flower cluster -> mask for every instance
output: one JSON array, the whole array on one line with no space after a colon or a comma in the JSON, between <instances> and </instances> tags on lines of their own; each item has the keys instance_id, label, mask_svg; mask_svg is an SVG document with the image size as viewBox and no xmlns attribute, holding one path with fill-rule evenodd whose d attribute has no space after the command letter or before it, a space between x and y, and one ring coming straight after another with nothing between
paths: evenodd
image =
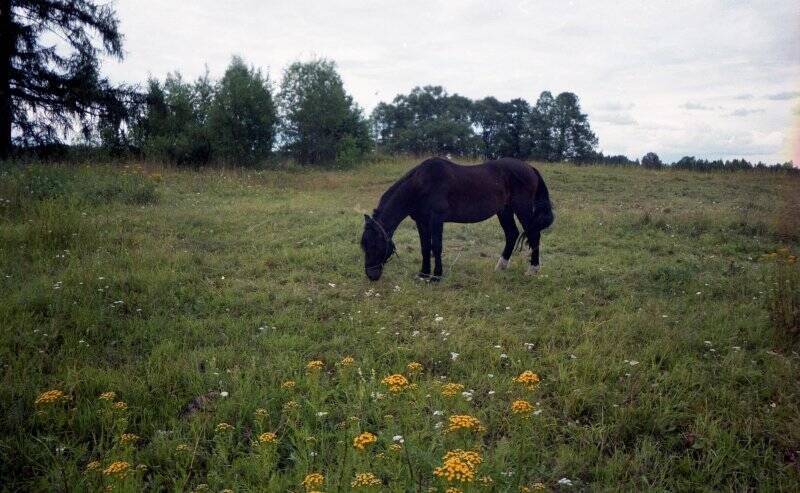
<instances>
[{"instance_id":1,"label":"flower cluster","mask_svg":"<svg viewBox=\"0 0 800 493\"><path fill-rule=\"evenodd\" d=\"M370 472L365 473L357 473L354 478L351 482L351 487L354 488L363 487L378 486L382 484L382 481L374 474Z\"/></svg>"},{"instance_id":2,"label":"flower cluster","mask_svg":"<svg viewBox=\"0 0 800 493\"><path fill-rule=\"evenodd\" d=\"M304 480L302 481L302 485L308 489L318 486L322 485L324 481L324 475L320 473L312 473L305 476Z\"/></svg>"},{"instance_id":3,"label":"flower cluster","mask_svg":"<svg viewBox=\"0 0 800 493\"><path fill-rule=\"evenodd\" d=\"M409 381L404 375L400 374L393 374L383 378L382 383L388 386L390 392L396 393L400 392L409 385Z\"/></svg>"},{"instance_id":4,"label":"flower cluster","mask_svg":"<svg viewBox=\"0 0 800 493\"><path fill-rule=\"evenodd\" d=\"M35 405L46 405L55 404L61 402L65 402L70 400L70 397L62 391L57 389L53 389L45 392L39 395L35 401Z\"/></svg>"},{"instance_id":5,"label":"flower cluster","mask_svg":"<svg viewBox=\"0 0 800 493\"><path fill-rule=\"evenodd\" d=\"M511 405L511 410L514 414L523 415L528 415L532 412L534 408L532 404L525 400L514 400Z\"/></svg>"},{"instance_id":6,"label":"flower cluster","mask_svg":"<svg viewBox=\"0 0 800 493\"><path fill-rule=\"evenodd\" d=\"M108 392L104 392L97 398L100 400L106 401L110 402L115 400L116 398L116 393L112 391L106 391Z\"/></svg>"},{"instance_id":7,"label":"flower cluster","mask_svg":"<svg viewBox=\"0 0 800 493\"><path fill-rule=\"evenodd\" d=\"M234 427L228 423L224 422L221 422L216 425L215 430L216 432L221 433L231 431L235 428Z\"/></svg>"},{"instance_id":8,"label":"flower cluster","mask_svg":"<svg viewBox=\"0 0 800 493\"><path fill-rule=\"evenodd\" d=\"M411 362L407 364L407 369L411 372L417 373L422 371L423 370L423 366L421 363L417 362Z\"/></svg>"},{"instance_id":9,"label":"flower cluster","mask_svg":"<svg viewBox=\"0 0 800 493\"><path fill-rule=\"evenodd\" d=\"M140 437L132 433L126 433L122 434L119 440L121 444L125 445L129 445L134 444L139 441Z\"/></svg>"},{"instance_id":10,"label":"flower cluster","mask_svg":"<svg viewBox=\"0 0 800 493\"><path fill-rule=\"evenodd\" d=\"M442 386L441 394L446 397L451 397L456 395L460 393L464 388L464 384L453 383L449 383Z\"/></svg>"},{"instance_id":11,"label":"flower cluster","mask_svg":"<svg viewBox=\"0 0 800 493\"><path fill-rule=\"evenodd\" d=\"M459 449L448 452L443 458L443 465L434 469L434 475L438 477L446 479L447 481L472 482L475 478L477 466L481 463L482 459L477 452L465 451Z\"/></svg>"},{"instance_id":12,"label":"flower cluster","mask_svg":"<svg viewBox=\"0 0 800 493\"><path fill-rule=\"evenodd\" d=\"M323 361L319 360L310 360L306 365L306 369L310 371L317 371L321 370L324 366L324 365Z\"/></svg>"},{"instance_id":13,"label":"flower cluster","mask_svg":"<svg viewBox=\"0 0 800 493\"><path fill-rule=\"evenodd\" d=\"M123 461L117 461L110 464L102 473L107 476L111 476L119 478L125 478L130 471L131 467L130 463Z\"/></svg>"},{"instance_id":14,"label":"flower cluster","mask_svg":"<svg viewBox=\"0 0 800 493\"><path fill-rule=\"evenodd\" d=\"M354 358L351 356L345 356L339 363L341 367L347 367L352 366L355 362Z\"/></svg>"},{"instance_id":15,"label":"flower cluster","mask_svg":"<svg viewBox=\"0 0 800 493\"><path fill-rule=\"evenodd\" d=\"M260 434L258 438L259 442L263 444L271 443L275 443L277 441L277 437L276 433L272 432L266 432L261 434Z\"/></svg>"},{"instance_id":16,"label":"flower cluster","mask_svg":"<svg viewBox=\"0 0 800 493\"><path fill-rule=\"evenodd\" d=\"M254 415L258 418L265 418L268 416L268 412L266 409L262 408L258 408L254 413Z\"/></svg>"},{"instance_id":17,"label":"flower cluster","mask_svg":"<svg viewBox=\"0 0 800 493\"><path fill-rule=\"evenodd\" d=\"M453 415L449 417L449 424L447 430L449 432L453 432L461 429L477 431L485 431L485 428L478 418L468 415Z\"/></svg>"},{"instance_id":18,"label":"flower cluster","mask_svg":"<svg viewBox=\"0 0 800 493\"><path fill-rule=\"evenodd\" d=\"M127 410L128 406L124 401L118 401L114 403L112 407L116 410L119 411L123 411Z\"/></svg>"},{"instance_id":19,"label":"flower cluster","mask_svg":"<svg viewBox=\"0 0 800 493\"><path fill-rule=\"evenodd\" d=\"M353 442L353 446L358 449L363 450L366 446L377 442L377 437L373 434L369 432L363 432L358 436L354 438Z\"/></svg>"},{"instance_id":20,"label":"flower cluster","mask_svg":"<svg viewBox=\"0 0 800 493\"><path fill-rule=\"evenodd\" d=\"M535 390L538 385L540 381L539 375L530 371L525 371L518 376L513 379L514 382L522 384L526 386L530 390Z\"/></svg>"},{"instance_id":21,"label":"flower cluster","mask_svg":"<svg viewBox=\"0 0 800 493\"><path fill-rule=\"evenodd\" d=\"M293 380L290 380L286 381L281 384L281 388L286 389L291 389L295 387L296 386L296 382Z\"/></svg>"}]
</instances>

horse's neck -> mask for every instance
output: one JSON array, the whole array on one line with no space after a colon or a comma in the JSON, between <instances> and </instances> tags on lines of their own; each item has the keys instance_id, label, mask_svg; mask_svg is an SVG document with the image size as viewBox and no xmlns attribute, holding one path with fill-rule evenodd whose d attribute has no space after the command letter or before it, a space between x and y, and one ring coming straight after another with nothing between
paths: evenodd
<instances>
[{"instance_id":1,"label":"horse's neck","mask_svg":"<svg viewBox=\"0 0 800 493\"><path fill-rule=\"evenodd\" d=\"M380 208L380 212L376 217L384 228L389 237L393 236L394 232L399 225L409 214L408 209L409 197L407 196L409 191L402 184L394 190L391 190L391 194L383 198Z\"/></svg>"}]
</instances>

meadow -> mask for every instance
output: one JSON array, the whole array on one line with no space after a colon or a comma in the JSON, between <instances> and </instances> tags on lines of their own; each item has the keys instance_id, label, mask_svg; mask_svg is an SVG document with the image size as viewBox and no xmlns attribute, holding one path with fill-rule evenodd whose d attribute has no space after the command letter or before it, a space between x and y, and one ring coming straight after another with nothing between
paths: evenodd
<instances>
[{"instance_id":1,"label":"meadow","mask_svg":"<svg viewBox=\"0 0 800 493\"><path fill-rule=\"evenodd\" d=\"M395 237L399 252L377 283L366 280L359 243L364 211L373 209L380 194L416 160L396 159L347 170L180 170L153 165L103 166L33 165L0 171L0 490L7 491L501 491L797 491L800 487L800 362L797 339L775 324L782 289L797 297L798 209L799 177L780 173L714 173L550 164L538 165L551 191L557 221L542 238L542 270L536 278L523 277L526 262L517 254L506 272L492 272L504 240L498 222L445 226L445 279L436 285L417 281L418 242L413 223L404 221ZM796 280L793 287L774 286L783 278Z\"/></svg>"}]
</instances>

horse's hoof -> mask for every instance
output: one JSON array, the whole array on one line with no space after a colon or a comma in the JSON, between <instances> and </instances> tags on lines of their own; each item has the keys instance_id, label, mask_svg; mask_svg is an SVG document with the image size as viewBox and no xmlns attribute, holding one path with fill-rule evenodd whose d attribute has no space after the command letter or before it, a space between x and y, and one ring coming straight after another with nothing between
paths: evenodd
<instances>
[{"instance_id":1,"label":"horse's hoof","mask_svg":"<svg viewBox=\"0 0 800 493\"><path fill-rule=\"evenodd\" d=\"M431 275L429 279L429 282L439 282L442 280L442 276Z\"/></svg>"},{"instance_id":2,"label":"horse's hoof","mask_svg":"<svg viewBox=\"0 0 800 493\"><path fill-rule=\"evenodd\" d=\"M417 280L426 281L426 282L430 280L431 275L421 272L419 272L416 276L416 278Z\"/></svg>"},{"instance_id":3,"label":"horse's hoof","mask_svg":"<svg viewBox=\"0 0 800 493\"><path fill-rule=\"evenodd\" d=\"M540 265L530 265L526 272L525 273L526 276L534 276L538 273L540 269Z\"/></svg>"},{"instance_id":4,"label":"horse's hoof","mask_svg":"<svg viewBox=\"0 0 800 493\"><path fill-rule=\"evenodd\" d=\"M510 261L510 259L505 259L505 258L501 256L498 260L498 261L495 267L495 271L498 271L505 270L509 267Z\"/></svg>"}]
</instances>

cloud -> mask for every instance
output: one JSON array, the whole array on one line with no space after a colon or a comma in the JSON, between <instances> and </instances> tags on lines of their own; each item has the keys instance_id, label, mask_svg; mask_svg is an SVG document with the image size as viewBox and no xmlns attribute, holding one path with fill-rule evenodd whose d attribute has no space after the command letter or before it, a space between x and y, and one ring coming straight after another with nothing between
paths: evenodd
<instances>
[{"instance_id":1,"label":"cloud","mask_svg":"<svg viewBox=\"0 0 800 493\"><path fill-rule=\"evenodd\" d=\"M737 100L752 100L754 97L754 95L750 93L742 93L744 94L739 94L733 97L732 99Z\"/></svg>"},{"instance_id":2,"label":"cloud","mask_svg":"<svg viewBox=\"0 0 800 493\"><path fill-rule=\"evenodd\" d=\"M603 111L607 111L616 112L620 111L629 110L635 107L635 103L606 102L598 106L597 105L597 109Z\"/></svg>"},{"instance_id":3,"label":"cloud","mask_svg":"<svg viewBox=\"0 0 800 493\"><path fill-rule=\"evenodd\" d=\"M765 98L769 100L779 101L788 100L800 97L800 91L788 91L786 92L782 92L766 95Z\"/></svg>"},{"instance_id":4,"label":"cloud","mask_svg":"<svg viewBox=\"0 0 800 493\"><path fill-rule=\"evenodd\" d=\"M597 122L606 123L614 125L637 125L638 123L630 114L626 113L600 113L590 118Z\"/></svg>"},{"instance_id":5,"label":"cloud","mask_svg":"<svg viewBox=\"0 0 800 493\"><path fill-rule=\"evenodd\" d=\"M699 102L689 101L680 106L682 108L688 110L695 110L708 111L716 109L716 108L708 106Z\"/></svg>"},{"instance_id":6,"label":"cloud","mask_svg":"<svg viewBox=\"0 0 800 493\"><path fill-rule=\"evenodd\" d=\"M738 108L729 114L729 116L742 117L748 116L748 115L760 113L764 113L766 111L763 109L756 109Z\"/></svg>"}]
</instances>

